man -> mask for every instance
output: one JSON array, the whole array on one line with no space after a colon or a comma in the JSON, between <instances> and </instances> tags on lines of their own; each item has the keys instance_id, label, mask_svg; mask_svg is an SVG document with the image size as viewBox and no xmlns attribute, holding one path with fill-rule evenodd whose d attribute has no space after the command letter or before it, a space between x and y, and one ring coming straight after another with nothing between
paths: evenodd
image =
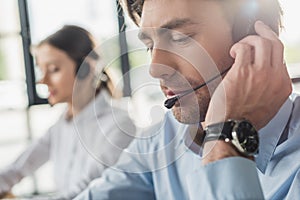
<instances>
[{"instance_id":1,"label":"man","mask_svg":"<svg viewBox=\"0 0 300 200\"><path fill-rule=\"evenodd\" d=\"M168 112L162 124L151 129L144 135L149 138L137 138L123 154L115 168L107 170L102 178L94 182L78 199L217 199L298 199L300 195L300 147L300 124L299 120L300 98L291 94L291 84L283 58L283 46L278 37L281 11L277 1L230 0L226 1L216 0L126 0L126 4L130 16L140 28L139 37L151 52L152 59L150 70L152 76L160 80L162 90L168 99L175 98L172 110L174 117ZM200 87L206 81L206 86Z\"/></svg>"}]
</instances>

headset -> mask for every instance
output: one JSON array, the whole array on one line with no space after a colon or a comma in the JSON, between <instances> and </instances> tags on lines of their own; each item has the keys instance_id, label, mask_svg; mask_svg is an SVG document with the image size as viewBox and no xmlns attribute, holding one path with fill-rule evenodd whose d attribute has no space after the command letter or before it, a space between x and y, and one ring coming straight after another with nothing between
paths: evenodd
<instances>
[{"instance_id":1,"label":"headset","mask_svg":"<svg viewBox=\"0 0 300 200\"><path fill-rule=\"evenodd\" d=\"M77 61L76 73L76 77L81 80L85 79L89 74L91 70L91 67L89 62L87 61L90 59L82 58L81 60ZM91 51L88 55L87 57L93 60L98 60L100 57L97 52Z\"/></svg>"},{"instance_id":2,"label":"headset","mask_svg":"<svg viewBox=\"0 0 300 200\"><path fill-rule=\"evenodd\" d=\"M82 64L78 64L76 68L76 77L80 80L84 80L89 74L91 69L89 68L91 68L90 64L86 61L83 61Z\"/></svg>"},{"instance_id":3,"label":"headset","mask_svg":"<svg viewBox=\"0 0 300 200\"><path fill-rule=\"evenodd\" d=\"M265 21L263 16L260 13L257 1L253 0L248 0L248 2L243 5L237 14L234 19L232 32L232 36L234 40L234 42L237 42L243 38L249 35L256 35L254 25L257 20L260 20Z\"/></svg>"}]
</instances>

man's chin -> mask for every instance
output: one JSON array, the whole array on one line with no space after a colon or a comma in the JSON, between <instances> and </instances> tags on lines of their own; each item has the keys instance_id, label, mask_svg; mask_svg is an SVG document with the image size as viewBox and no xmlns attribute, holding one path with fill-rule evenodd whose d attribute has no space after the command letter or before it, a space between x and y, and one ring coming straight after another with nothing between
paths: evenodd
<instances>
[{"instance_id":1,"label":"man's chin","mask_svg":"<svg viewBox=\"0 0 300 200\"><path fill-rule=\"evenodd\" d=\"M173 114L177 121L181 122L179 123L190 124L197 124L195 123L203 122L205 118L205 116L202 116L200 113L199 109L195 109L189 108L191 109L185 108L187 109L183 109L180 107L174 107L172 110Z\"/></svg>"}]
</instances>

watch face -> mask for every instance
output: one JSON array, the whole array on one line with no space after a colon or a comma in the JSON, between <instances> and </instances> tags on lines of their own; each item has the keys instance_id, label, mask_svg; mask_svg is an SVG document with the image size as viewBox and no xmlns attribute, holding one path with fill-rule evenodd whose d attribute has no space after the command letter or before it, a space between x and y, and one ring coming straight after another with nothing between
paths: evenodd
<instances>
[{"instance_id":1,"label":"watch face","mask_svg":"<svg viewBox=\"0 0 300 200\"><path fill-rule=\"evenodd\" d=\"M259 145L259 139L258 134L254 127L252 126L250 122L246 121L238 121L233 129L233 140L236 147L242 152L248 155L253 155L257 153Z\"/></svg>"}]
</instances>

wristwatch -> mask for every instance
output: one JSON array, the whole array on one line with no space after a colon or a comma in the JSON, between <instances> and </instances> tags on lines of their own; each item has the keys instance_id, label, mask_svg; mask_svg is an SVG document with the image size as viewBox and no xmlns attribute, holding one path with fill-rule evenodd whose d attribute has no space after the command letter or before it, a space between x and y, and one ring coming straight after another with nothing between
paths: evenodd
<instances>
[{"instance_id":1,"label":"wristwatch","mask_svg":"<svg viewBox=\"0 0 300 200\"><path fill-rule=\"evenodd\" d=\"M217 140L223 140L226 142L230 142L235 146L238 151L245 155L250 156L254 155L258 153L259 143L259 138L258 133L251 123L249 121L245 120L227 120L229 121L214 124L207 126L204 131L205 138L204 139L203 144L208 141Z\"/></svg>"}]
</instances>

